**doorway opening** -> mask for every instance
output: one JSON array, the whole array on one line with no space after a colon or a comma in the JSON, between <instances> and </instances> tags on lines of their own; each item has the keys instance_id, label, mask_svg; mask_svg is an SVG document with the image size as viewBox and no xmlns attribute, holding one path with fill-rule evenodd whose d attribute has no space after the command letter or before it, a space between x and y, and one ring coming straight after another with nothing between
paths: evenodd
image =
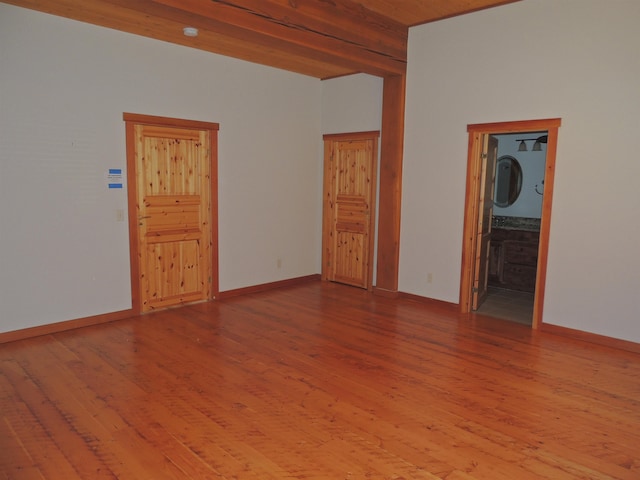
<instances>
[{"instance_id":1,"label":"doorway opening","mask_svg":"<svg viewBox=\"0 0 640 480\"><path fill-rule=\"evenodd\" d=\"M489 233L490 243L488 259L488 277L486 294L482 301L471 308L475 312L528 325L532 324L540 224L544 190L544 178L548 131L537 132L497 134L490 136L497 141L497 156L495 171L495 183L490 201L492 208Z\"/></svg>"},{"instance_id":2,"label":"doorway opening","mask_svg":"<svg viewBox=\"0 0 640 480\"><path fill-rule=\"evenodd\" d=\"M468 125L469 141L460 299L462 314L477 310L490 292L489 278L505 283L505 271L507 282L516 282L518 289L532 290L531 328L538 328L541 324L547 261L548 245L558 131L560 119L539 120ZM513 140L522 140L517 144L523 153L525 148L543 151L539 142L546 141L546 157L541 177L536 182L536 187L542 198L538 225L527 224L522 238L516 233L514 239L507 239L491 238L492 223L497 222L527 222L526 217L512 216L519 220L494 219L494 201L503 208L513 207L523 184L521 167L511 154L498 158L496 145L501 137L506 140L512 134L517 134ZM498 185L494 185L496 166L498 170ZM513 261L505 266L505 259L508 254ZM524 229L511 228L518 233Z\"/></svg>"}]
</instances>

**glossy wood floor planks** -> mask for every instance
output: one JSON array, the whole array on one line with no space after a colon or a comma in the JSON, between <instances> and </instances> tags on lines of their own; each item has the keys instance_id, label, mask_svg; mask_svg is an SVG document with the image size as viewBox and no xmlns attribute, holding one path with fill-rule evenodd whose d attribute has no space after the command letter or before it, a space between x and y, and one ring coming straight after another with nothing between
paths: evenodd
<instances>
[{"instance_id":1,"label":"glossy wood floor planks","mask_svg":"<svg viewBox=\"0 0 640 480\"><path fill-rule=\"evenodd\" d=\"M374 296L364 290L320 282L168 310L126 320L0 345L0 479L462 479L640 479L640 355L530 330L525 326L475 315L459 315L456 309Z\"/></svg>"}]
</instances>

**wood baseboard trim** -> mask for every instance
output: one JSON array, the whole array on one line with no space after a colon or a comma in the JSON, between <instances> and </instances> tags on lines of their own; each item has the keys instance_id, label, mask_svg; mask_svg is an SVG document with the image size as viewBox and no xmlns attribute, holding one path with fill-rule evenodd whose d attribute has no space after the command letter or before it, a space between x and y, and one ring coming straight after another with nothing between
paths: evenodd
<instances>
[{"instance_id":1,"label":"wood baseboard trim","mask_svg":"<svg viewBox=\"0 0 640 480\"><path fill-rule=\"evenodd\" d=\"M217 299L222 300L238 296L262 292L279 288L295 286L315 281L320 281L322 275L318 274L314 274L306 276L299 277L273 282L246 287L219 292Z\"/></svg>"},{"instance_id":2,"label":"wood baseboard trim","mask_svg":"<svg viewBox=\"0 0 640 480\"><path fill-rule=\"evenodd\" d=\"M640 354L640 343L633 342L606 336L560 326L542 323L540 327L540 331L552 334L616 349L630 352ZM456 304L408 293L400 292L400 297L412 300L437 308L443 308L451 310L459 310L460 306Z\"/></svg>"},{"instance_id":3,"label":"wood baseboard trim","mask_svg":"<svg viewBox=\"0 0 640 480\"><path fill-rule=\"evenodd\" d=\"M129 309L120 311L54 323L38 326L7 332L0 334L0 344L41 336L53 334L68 330L106 323L125 319L135 315L134 309Z\"/></svg>"},{"instance_id":4,"label":"wood baseboard trim","mask_svg":"<svg viewBox=\"0 0 640 480\"><path fill-rule=\"evenodd\" d=\"M403 298L421 303L436 308L450 310L456 312L460 312L460 305L458 304L444 301L421 296L404 292L400 292L400 296Z\"/></svg>"},{"instance_id":5,"label":"wood baseboard trim","mask_svg":"<svg viewBox=\"0 0 640 480\"><path fill-rule=\"evenodd\" d=\"M35 337L53 334L69 330L130 318L136 314L133 309L119 311L23 329L0 333L0 344L22 340ZM633 342L560 326L542 323L540 329L544 332L579 340L603 346L640 354L640 343ZM288 287L321 280L321 276L317 274L301 277L220 292L218 296L220 300L237 296L262 292L278 288ZM404 292L392 291L373 287L373 294L389 298L403 298L438 308L444 308L450 310L458 310L460 305Z\"/></svg>"},{"instance_id":6,"label":"wood baseboard trim","mask_svg":"<svg viewBox=\"0 0 640 480\"><path fill-rule=\"evenodd\" d=\"M606 336L583 331L566 327L542 323L540 329L544 332L579 340L599 345L640 354L640 343L637 343L629 341Z\"/></svg>"},{"instance_id":7,"label":"wood baseboard trim","mask_svg":"<svg viewBox=\"0 0 640 480\"><path fill-rule=\"evenodd\" d=\"M372 291L374 295L383 297L388 298L396 299L400 297L400 293L401 292L388 290L374 286L372 290Z\"/></svg>"},{"instance_id":8,"label":"wood baseboard trim","mask_svg":"<svg viewBox=\"0 0 640 480\"><path fill-rule=\"evenodd\" d=\"M0 344L41 336L53 334L69 330L125 319L136 315L136 311L133 309L119 311L71 320L59 322L1 333L0 334ZM320 274L312 275L238 289L220 292L217 298L221 299L279 288L297 285L313 281L320 281Z\"/></svg>"}]
</instances>

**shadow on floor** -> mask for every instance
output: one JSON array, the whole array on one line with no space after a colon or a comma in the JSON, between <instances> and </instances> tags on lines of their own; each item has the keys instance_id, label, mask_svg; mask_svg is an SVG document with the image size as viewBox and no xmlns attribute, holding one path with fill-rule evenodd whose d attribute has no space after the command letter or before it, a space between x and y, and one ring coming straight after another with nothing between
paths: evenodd
<instances>
[{"instance_id":1,"label":"shadow on floor","mask_svg":"<svg viewBox=\"0 0 640 480\"><path fill-rule=\"evenodd\" d=\"M488 296L476 313L507 320L527 325L532 325L533 314L534 294L532 293L504 289L493 287L489 287Z\"/></svg>"}]
</instances>

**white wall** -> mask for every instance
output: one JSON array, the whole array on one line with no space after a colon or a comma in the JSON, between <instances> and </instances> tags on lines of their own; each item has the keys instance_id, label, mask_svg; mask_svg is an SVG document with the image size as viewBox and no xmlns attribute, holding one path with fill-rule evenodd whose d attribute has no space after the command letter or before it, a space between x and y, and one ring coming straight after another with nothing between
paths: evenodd
<instances>
[{"instance_id":1,"label":"white wall","mask_svg":"<svg viewBox=\"0 0 640 480\"><path fill-rule=\"evenodd\" d=\"M640 28L640 1L564 0L527 0L410 29L399 285L401 291L457 303L459 292L467 151L467 124L561 117L558 146L543 322L640 342L640 304L636 301L640 286L640 188L640 163L634 150L640 117ZM433 283L426 283L427 272L433 272Z\"/></svg>"},{"instance_id":2,"label":"white wall","mask_svg":"<svg viewBox=\"0 0 640 480\"><path fill-rule=\"evenodd\" d=\"M382 114L383 79L379 77L363 74L357 74L323 81L322 106L322 134L348 133L381 130ZM378 217L376 213L375 218L373 276L373 284L376 285ZM378 159L378 183L376 191L376 212L378 211L379 189L379 156ZM319 171L319 181L322 182L323 171ZM319 235L323 234L320 227Z\"/></svg>"},{"instance_id":3,"label":"white wall","mask_svg":"<svg viewBox=\"0 0 640 480\"><path fill-rule=\"evenodd\" d=\"M130 291L127 222L116 222L116 210L126 210L126 191L107 190L105 178L108 168L126 168L123 112L129 112L219 122L219 246L221 291L320 272L320 184L318 180L322 155L321 111L322 83L316 79L9 6L0 3L0 331L8 331L130 308Z\"/></svg>"},{"instance_id":4,"label":"white wall","mask_svg":"<svg viewBox=\"0 0 640 480\"><path fill-rule=\"evenodd\" d=\"M346 133L368 131L379 131L381 127L383 79L379 77L363 74L358 74L323 81L322 102L322 134Z\"/></svg>"}]
</instances>

